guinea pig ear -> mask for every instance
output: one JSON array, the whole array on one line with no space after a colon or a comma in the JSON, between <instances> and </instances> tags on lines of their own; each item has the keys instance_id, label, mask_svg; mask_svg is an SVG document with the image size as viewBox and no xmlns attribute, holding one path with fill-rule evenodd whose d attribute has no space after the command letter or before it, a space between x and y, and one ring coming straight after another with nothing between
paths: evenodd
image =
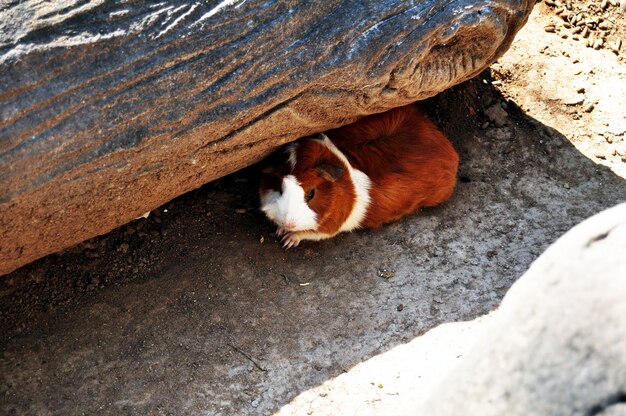
<instances>
[{"instance_id":1,"label":"guinea pig ear","mask_svg":"<svg viewBox=\"0 0 626 416\"><path fill-rule=\"evenodd\" d=\"M340 176L343 173L344 169L342 166L324 163L317 166L316 167L317 172L319 176L331 182L336 181Z\"/></svg>"}]
</instances>

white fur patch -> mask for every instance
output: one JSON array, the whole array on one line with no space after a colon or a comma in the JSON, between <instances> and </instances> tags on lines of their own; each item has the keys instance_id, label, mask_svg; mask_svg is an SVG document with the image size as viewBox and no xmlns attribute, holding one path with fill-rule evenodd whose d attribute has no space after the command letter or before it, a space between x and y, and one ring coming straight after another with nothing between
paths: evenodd
<instances>
[{"instance_id":1,"label":"white fur patch","mask_svg":"<svg viewBox=\"0 0 626 416\"><path fill-rule=\"evenodd\" d=\"M272 191L265 192L261 197L261 208L269 218L279 226L289 231L314 230L318 227L316 214L306 203L304 197L304 190L293 175L288 175L283 178L282 187L282 192Z\"/></svg>"},{"instance_id":2,"label":"white fur patch","mask_svg":"<svg viewBox=\"0 0 626 416\"><path fill-rule=\"evenodd\" d=\"M361 223L365 216L371 201L369 190L371 186L371 180L366 174L359 170L352 167L345 156L332 142L324 133L319 135L323 138L315 139L327 148L346 165L354 186L356 195L356 201L350 214L339 230L339 232L350 231L360 227Z\"/></svg>"},{"instance_id":3,"label":"white fur patch","mask_svg":"<svg viewBox=\"0 0 626 416\"><path fill-rule=\"evenodd\" d=\"M292 172L295 168L297 161L296 155L298 143L291 143L286 147L286 151L288 158L288 162L291 168Z\"/></svg>"}]
</instances>

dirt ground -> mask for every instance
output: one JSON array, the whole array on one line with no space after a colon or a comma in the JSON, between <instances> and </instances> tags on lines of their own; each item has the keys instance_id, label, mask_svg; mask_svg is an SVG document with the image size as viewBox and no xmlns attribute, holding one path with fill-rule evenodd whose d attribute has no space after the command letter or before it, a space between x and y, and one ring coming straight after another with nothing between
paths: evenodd
<instances>
[{"instance_id":1,"label":"dirt ground","mask_svg":"<svg viewBox=\"0 0 626 416\"><path fill-rule=\"evenodd\" d=\"M626 200L626 45L614 53L616 38L626 41L625 14L615 2L571 1L571 11L599 21L590 23L587 38L565 26L557 4L540 3L508 53L480 76L426 101L425 106L453 142L461 157L458 187L452 199L439 207L423 211L380 230L357 232L319 243L305 242L291 251L282 251L271 226L258 211L257 190L258 168L254 166L196 190L115 231L43 259L0 278L0 414L116 414L136 415L195 414L220 415L271 414L334 414L339 401L349 414L379 414L387 401L398 409L424 392L411 390L411 382L397 375L382 383L382 374L355 372L354 367L419 337L440 324L474 319L496 308L507 290L550 243L583 219ZM340 394L343 381L352 374L366 380L353 403ZM601 47L585 47L585 38L601 39L606 34ZM450 339L433 343L434 350L447 347Z\"/></svg>"}]
</instances>

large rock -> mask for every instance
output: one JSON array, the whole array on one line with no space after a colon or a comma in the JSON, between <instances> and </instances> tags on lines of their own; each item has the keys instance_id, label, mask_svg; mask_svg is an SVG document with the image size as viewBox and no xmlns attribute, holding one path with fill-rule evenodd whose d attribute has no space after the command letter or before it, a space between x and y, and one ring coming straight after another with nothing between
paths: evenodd
<instances>
[{"instance_id":1,"label":"large rock","mask_svg":"<svg viewBox=\"0 0 626 416\"><path fill-rule=\"evenodd\" d=\"M545 251L522 278L510 289L499 308L485 325L482 335L469 353L464 355L462 363L446 377L436 393L414 414L443 415L611 415L626 415L626 259L626 203L591 218L571 230Z\"/></svg>"},{"instance_id":2,"label":"large rock","mask_svg":"<svg viewBox=\"0 0 626 416\"><path fill-rule=\"evenodd\" d=\"M41 256L108 231L185 192L256 161L281 144L309 134L344 124L361 116L429 97L480 72L507 49L515 34L525 22L535 2L531 0L390 1L232 1L192 3L180 1L148 2L59 1L45 2L30 0L0 6L0 255L0 275Z\"/></svg>"}]
</instances>

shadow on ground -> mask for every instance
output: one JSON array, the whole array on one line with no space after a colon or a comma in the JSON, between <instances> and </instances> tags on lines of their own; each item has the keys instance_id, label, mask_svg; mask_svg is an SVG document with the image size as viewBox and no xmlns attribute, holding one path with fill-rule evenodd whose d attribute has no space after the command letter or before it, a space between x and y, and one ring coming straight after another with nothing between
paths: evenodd
<instances>
[{"instance_id":1,"label":"shadow on ground","mask_svg":"<svg viewBox=\"0 0 626 416\"><path fill-rule=\"evenodd\" d=\"M428 100L428 107L462 156L457 191L449 202L376 231L361 231L318 243L304 243L296 249L283 252L273 234L273 228L258 211L255 167L215 182L175 200L131 224L59 254L52 255L0 279L0 414L208 414L213 415L272 414L303 392L442 323L473 319L497 307L505 292L549 244L585 218L626 199L626 181L584 157L560 133L529 118L478 78ZM484 108L502 101L509 115L504 126L485 126Z\"/></svg>"}]
</instances>

